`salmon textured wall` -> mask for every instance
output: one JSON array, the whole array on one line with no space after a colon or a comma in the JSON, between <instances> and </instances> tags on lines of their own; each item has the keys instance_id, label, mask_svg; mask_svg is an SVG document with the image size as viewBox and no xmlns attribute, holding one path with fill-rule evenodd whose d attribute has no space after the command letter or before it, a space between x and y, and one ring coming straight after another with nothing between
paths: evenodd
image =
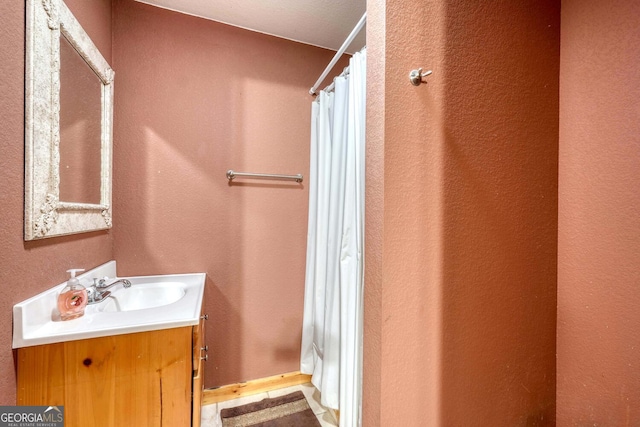
<instances>
[{"instance_id":1,"label":"salmon textured wall","mask_svg":"<svg viewBox=\"0 0 640 427\"><path fill-rule=\"evenodd\" d=\"M192 272L207 272L205 311L209 314L206 337L209 350L205 382L206 388L298 370L302 321L308 199L308 183L239 180L230 186L225 175L227 170L308 175L311 100L308 90L333 56L332 52L145 5L131 0L115 0L114 5L114 68L117 74L115 116L114 193L115 252L121 274L150 274Z\"/></svg>"},{"instance_id":2,"label":"salmon textured wall","mask_svg":"<svg viewBox=\"0 0 640 427\"><path fill-rule=\"evenodd\" d=\"M442 273L441 254L442 159L441 155L443 91L442 79L430 79L428 84L416 88L409 83L408 74L412 68L425 67L442 76L443 42L441 38L443 6L440 2L404 2L368 1L367 46L368 52L366 200L364 362L363 426L427 426L438 425L441 397L440 373L441 301L440 277Z\"/></svg>"},{"instance_id":3,"label":"salmon textured wall","mask_svg":"<svg viewBox=\"0 0 640 427\"><path fill-rule=\"evenodd\" d=\"M375 199L378 205L366 220L382 228L382 232L367 231L365 303L365 397L365 425L449 426L455 425L555 425L555 369L558 94L560 10L557 1L471 3L458 0L423 2L368 2L368 9L379 29L385 28L385 36L368 39L369 50L384 51L384 59L372 57L368 72L384 74L370 84L369 96L384 96L368 106L379 115L375 127L368 128L368 203ZM427 83L416 88L408 82L409 71L419 67L434 70Z\"/></svg>"},{"instance_id":4,"label":"salmon textured wall","mask_svg":"<svg viewBox=\"0 0 640 427\"><path fill-rule=\"evenodd\" d=\"M563 0L562 5L562 24L560 88L559 226L558 235L558 349L557 420L559 426L588 425L640 426L640 378L638 367L640 356L640 211L640 75L638 71L640 56L640 4L632 0L617 2L614 8L608 2Z\"/></svg>"},{"instance_id":5,"label":"salmon textured wall","mask_svg":"<svg viewBox=\"0 0 640 427\"><path fill-rule=\"evenodd\" d=\"M59 237L32 242L23 242L24 182L24 48L25 2L21 0L0 1L0 15L3 21L0 31L0 114L2 121L0 132L0 239L2 245L0 252L0 311L2 318L0 333L1 350L0 355L0 405L15 405L15 376L13 355L11 350L12 330L12 306L17 303L65 280L68 276L65 271L70 268L92 268L113 258L111 232L106 231ZM90 3L78 0L73 1L67 0L68 5L107 60L111 60L111 0L95 0Z\"/></svg>"},{"instance_id":6,"label":"salmon textured wall","mask_svg":"<svg viewBox=\"0 0 640 427\"><path fill-rule=\"evenodd\" d=\"M447 2L445 70L445 107L443 239L443 336L442 341L443 425L470 425L480 418L487 425L555 425L555 329L556 325L558 108L560 35L560 5L556 0L499 1L474 5L462 0Z\"/></svg>"}]
</instances>

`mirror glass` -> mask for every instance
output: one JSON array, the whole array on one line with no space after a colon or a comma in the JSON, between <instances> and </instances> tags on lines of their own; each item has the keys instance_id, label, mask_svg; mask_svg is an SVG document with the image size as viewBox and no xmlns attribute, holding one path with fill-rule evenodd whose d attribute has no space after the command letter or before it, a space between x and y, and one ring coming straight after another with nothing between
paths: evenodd
<instances>
[{"instance_id":1,"label":"mirror glass","mask_svg":"<svg viewBox=\"0 0 640 427\"><path fill-rule=\"evenodd\" d=\"M61 201L100 204L101 130L101 82L95 73L68 41L65 36L61 34L60 41L60 180L59 197Z\"/></svg>"},{"instance_id":2,"label":"mirror glass","mask_svg":"<svg viewBox=\"0 0 640 427\"><path fill-rule=\"evenodd\" d=\"M62 0L26 0L25 57L25 195L24 240L32 240L112 228L111 192L114 72L86 32Z\"/></svg>"}]
</instances>

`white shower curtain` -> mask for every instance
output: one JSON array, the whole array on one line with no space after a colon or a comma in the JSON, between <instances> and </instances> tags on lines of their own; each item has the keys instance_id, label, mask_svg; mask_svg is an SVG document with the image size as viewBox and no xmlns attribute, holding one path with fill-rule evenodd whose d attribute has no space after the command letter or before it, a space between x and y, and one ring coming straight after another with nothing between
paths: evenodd
<instances>
[{"instance_id":1,"label":"white shower curtain","mask_svg":"<svg viewBox=\"0 0 640 427\"><path fill-rule=\"evenodd\" d=\"M321 402L324 406L340 410L340 427L354 427L360 425L361 413L363 289L364 211L365 97L366 49L351 57L348 77L336 77L334 92L322 91L312 105L311 146L307 261L301 358L301 373L312 374L312 383L321 391Z\"/></svg>"}]
</instances>

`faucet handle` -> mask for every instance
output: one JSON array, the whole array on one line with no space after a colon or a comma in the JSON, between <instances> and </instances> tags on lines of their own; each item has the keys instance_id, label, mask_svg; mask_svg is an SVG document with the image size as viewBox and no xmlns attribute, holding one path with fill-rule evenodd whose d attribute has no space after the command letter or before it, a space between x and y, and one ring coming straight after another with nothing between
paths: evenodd
<instances>
[{"instance_id":1,"label":"faucet handle","mask_svg":"<svg viewBox=\"0 0 640 427\"><path fill-rule=\"evenodd\" d=\"M94 279L94 283L96 286L96 288L104 287L104 286L107 282L109 280L108 276L105 276L99 279Z\"/></svg>"}]
</instances>

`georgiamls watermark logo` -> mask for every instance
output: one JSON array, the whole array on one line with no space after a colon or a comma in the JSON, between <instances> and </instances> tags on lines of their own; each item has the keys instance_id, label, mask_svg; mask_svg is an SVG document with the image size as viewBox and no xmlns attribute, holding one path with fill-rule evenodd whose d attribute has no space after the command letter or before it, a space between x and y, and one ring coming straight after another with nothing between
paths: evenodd
<instances>
[{"instance_id":1,"label":"georgiamls watermark logo","mask_svg":"<svg viewBox=\"0 0 640 427\"><path fill-rule=\"evenodd\" d=\"M60 406L0 406L0 427L64 427L64 407Z\"/></svg>"}]
</instances>

